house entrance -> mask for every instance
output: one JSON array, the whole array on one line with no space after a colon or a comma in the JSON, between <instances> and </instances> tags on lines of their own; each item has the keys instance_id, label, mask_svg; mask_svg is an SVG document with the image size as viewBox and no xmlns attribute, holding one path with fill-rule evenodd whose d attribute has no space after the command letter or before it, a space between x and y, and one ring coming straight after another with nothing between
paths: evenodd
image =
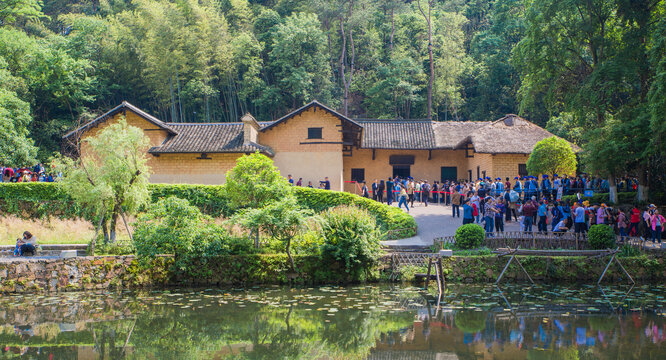
<instances>
[{"instance_id":1,"label":"house entrance","mask_svg":"<svg viewBox=\"0 0 666 360\"><path fill-rule=\"evenodd\" d=\"M393 168L393 177L407 178L411 176L410 167L409 165L394 165Z\"/></svg>"}]
</instances>

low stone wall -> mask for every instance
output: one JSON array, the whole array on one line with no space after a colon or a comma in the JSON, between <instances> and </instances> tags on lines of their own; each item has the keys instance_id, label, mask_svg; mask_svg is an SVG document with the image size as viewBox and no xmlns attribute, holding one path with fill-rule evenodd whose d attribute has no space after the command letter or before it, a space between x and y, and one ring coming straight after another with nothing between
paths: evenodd
<instances>
[{"instance_id":1,"label":"low stone wall","mask_svg":"<svg viewBox=\"0 0 666 360\"><path fill-rule=\"evenodd\" d=\"M611 257L590 258L586 257L552 257L520 256L517 257L535 282L577 282L596 283ZM495 282L510 257L484 256L476 257L456 257L446 260L444 267L449 272L446 276L447 281L473 283ZM658 254L656 255L620 258L621 262L633 279L638 283L663 283L666 279L666 259ZM624 274L615 261L614 261L609 268L602 282L609 283L629 282ZM507 270L502 281L510 281L514 280L527 281L527 278L514 260Z\"/></svg>"},{"instance_id":2,"label":"low stone wall","mask_svg":"<svg viewBox=\"0 0 666 360\"><path fill-rule=\"evenodd\" d=\"M134 256L101 256L97 257L87 256L63 259L37 259L23 258L12 261L0 262L0 292L29 292L125 288L142 286L163 285L168 284L168 269L171 259L167 257L155 259L150 266L140 269Z\"/></svg>"},{"instance_id":3,"label":"low stone wall","mask_svg":"<svg viewBox=\"0 0 666 360\"><path fill-rule=\"evenodd\" d=\"M290 274L287 255L271 255L228 256L212 259L197 264L194 271L190 273L174 272L172 268L173 258L168 256L158 257L148 263L141 263L133 256L115 256L81 257L65 259L22 259L0 263L0 293L12 293L105 289L121 289L147 287L188 286L217 286L259 284L284 284L292 281L304 284L336 283L344 280L344 269L321 269L314 257L301 256L294 259L301 274ZM536 282L581 282L596 283L610 258L554 257L537 257L523 256L520 261ZM447 282L485 283L494 282L506 263L508 257L479 256L475 257L455 257L443 260ZM663 283L666 279L666 258L658 256L643 256L620 259L637 283ZM617 264L612 263L604 281L608 283L626 282ZM503 281L526 280L517 264L512 264L506 273ZM390 257L385 257L380 267L388 274ZM410 273L425 272L424 268L412 268ZM410 280L406 270L402 280Z\"/></svg>"}]
</instances>

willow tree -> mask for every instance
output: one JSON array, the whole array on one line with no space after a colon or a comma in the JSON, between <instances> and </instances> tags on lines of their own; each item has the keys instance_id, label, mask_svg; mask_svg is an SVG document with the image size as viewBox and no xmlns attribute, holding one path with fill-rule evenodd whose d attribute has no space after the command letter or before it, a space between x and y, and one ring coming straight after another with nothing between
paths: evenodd
<instances>
[{"instance_id":1,"label":"willow tree","mask_svg":"<svg viewBox=\"0 0 666 360\"><path fill-rule=\"evenodd\" d=\"M151 171L147 163L147 152L149 145L149 139L140 128L128 125L123 117L118 122L103 128L97 135L83 139L81 143L81 155L77 160L65 159L61 165L65 174L62 185L66 192L80 205L93 208L99 216L98 228L103 228L105 243L116 241L116 225L120 216L127 226L125 215L134 213L143 205L147 204L150 198L148 181Z\"/></svg>"}]
</instances>

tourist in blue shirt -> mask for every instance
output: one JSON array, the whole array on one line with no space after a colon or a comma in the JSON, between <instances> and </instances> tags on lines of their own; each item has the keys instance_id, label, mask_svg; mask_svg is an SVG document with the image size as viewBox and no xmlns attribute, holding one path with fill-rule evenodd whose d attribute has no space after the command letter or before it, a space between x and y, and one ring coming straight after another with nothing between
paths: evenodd
<instances>
[{"instance_id":1,"label":"tourist in blue shirt","mask_svg":"<svg viewBox=\"0 0 666 360\"><path fill-rule=\"evenodd\" d=\"M465 199L462 208L463 206L463 225L472 223L474 222L473 209L470 205L469 199Z\"/></svg>"},{"instance_id":2,"label":"tourist in blue shirt","mask_svg":"<svg viewBox=\"0 0 666 360\"><path fill-rule=\"evenodd\" d=\"M543 233L547 233L547 213L548 209L547 204L545 201L541 201L537 213L539 217L538 226L538 231Z\"/></svg>"},{"instance_id":3,"label":"tourist in blue shirt","mask_svg":"<svg viewBox=\"0 0 666 360\"><path fill-rule=\"evenodd\" d=\"M587 230L587 225L585 219L585 209L581 201L579 201L574 211L574 227L577 238L580 234L584 234Z\"/></svg>"}]
</instances>

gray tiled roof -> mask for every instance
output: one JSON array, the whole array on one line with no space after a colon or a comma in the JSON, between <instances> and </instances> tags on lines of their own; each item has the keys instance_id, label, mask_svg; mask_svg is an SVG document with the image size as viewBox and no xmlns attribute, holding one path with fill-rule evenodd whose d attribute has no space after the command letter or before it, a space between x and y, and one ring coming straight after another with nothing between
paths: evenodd
<instances>
[{"instance_id":1,"label":"gray tiled roof","mask_svg":"<svg viewBox=\"0 0 666 360\"><path fill-rule=\"evenodd\" d=\"M356 121L363 126L362 148L390 149L431 149L435 147L436 143L431 121L423 120L358 120Z\"/></svg>"},{"instance_id":2,"label":"gray tiled roof","mask_svg":"<svg viewBox=\"0 0 666 360\"><path fill-rule=\"evenodd\" d=\"M104 114L89 122L69 132L62 137L65 138L69 138L74 135L80 134L100 124L116 114L126 110L130 110L147 121L166 131L171 134L176 134L175 130L162 121L131 104L125 101L122 102L122 103Z\"/></svg>"},{"instance_id":3,"label":"gray tiled roof","mask_svg":"<svg viewBox=\"0 0 666 360\"><path fill-rule=\"evenodd\" d=\"M483 126L490 124L489 122L464 122L456 121L438 122L426 120L356 120L364 127L362 148L389 149L408 149L413 150L452 149L456 148L461 140L465 139L469 134Z\"/></svg>"},{"instance_id":4,"label":"gray tiled roof","mask_svg":"<svg viewBox=\"0 0 666 360\"><path fill-rule=\"evenodd\" d=\"M243 123L169 123L168 126L178 132L178 134L166 139L162 145L149 149L149 153L223 153L227 152L234 153L259 151L273 155L273 151L269 147L254 143L244 144L243 131Z\"/></svg>"}]
</instances>

